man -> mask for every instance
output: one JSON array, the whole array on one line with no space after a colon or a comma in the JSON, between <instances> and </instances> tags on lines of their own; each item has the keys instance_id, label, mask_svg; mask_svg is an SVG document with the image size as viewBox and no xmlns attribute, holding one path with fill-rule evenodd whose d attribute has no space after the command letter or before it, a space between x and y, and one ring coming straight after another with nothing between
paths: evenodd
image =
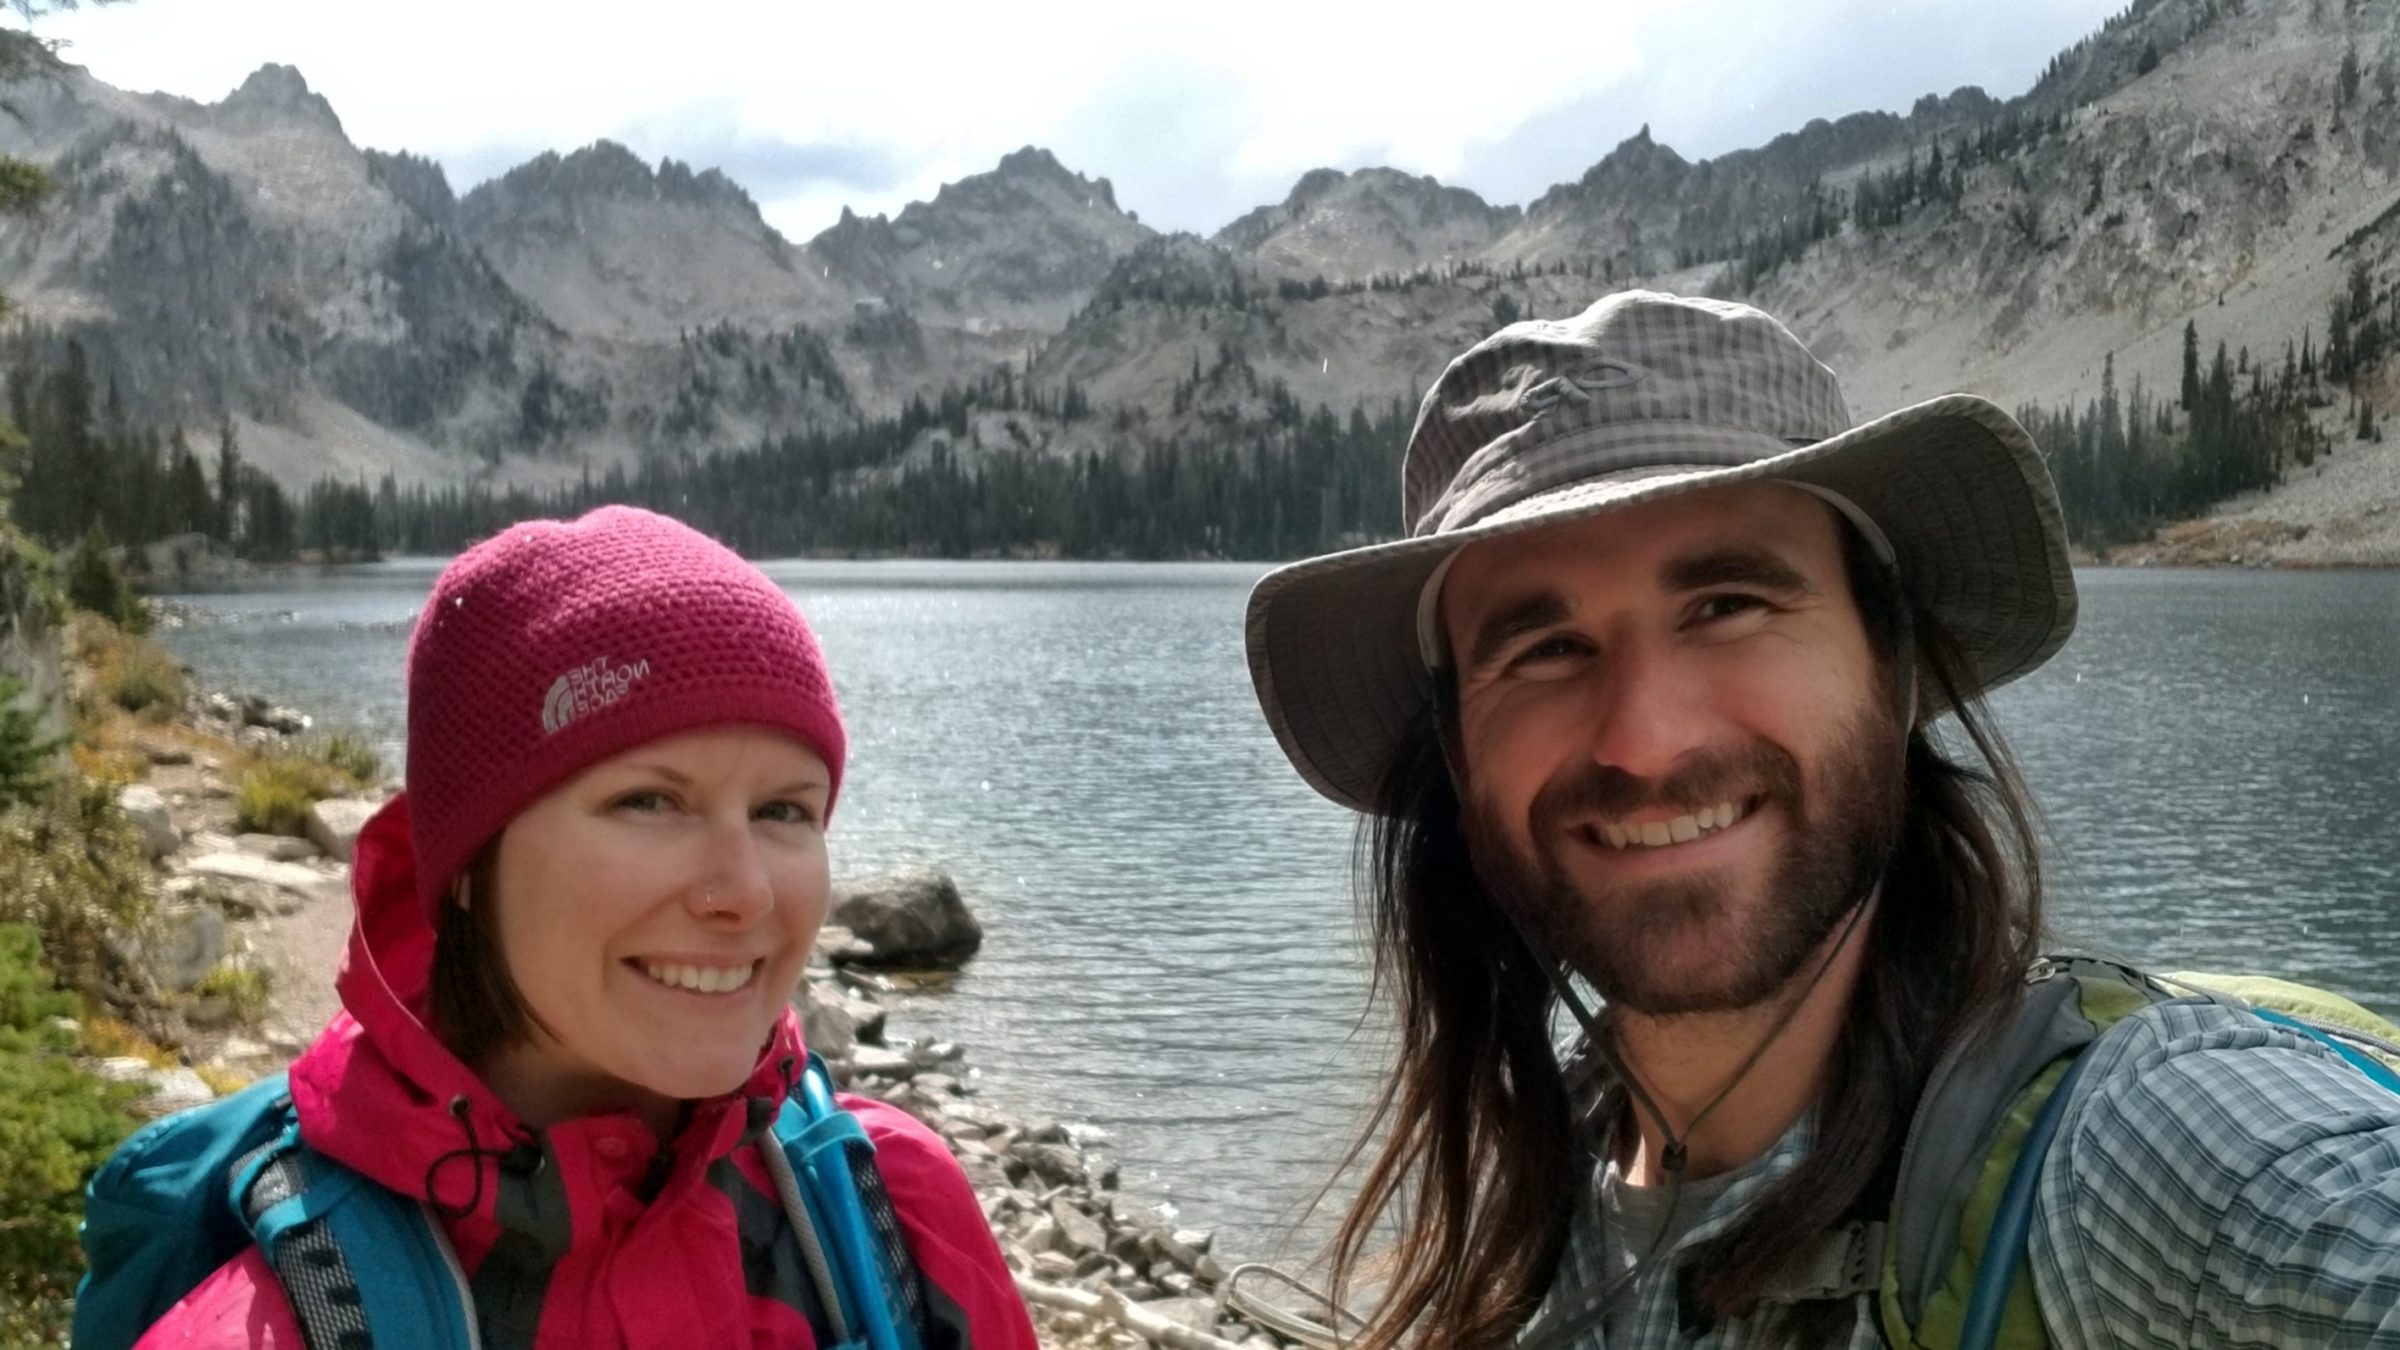
<instances>
[{"instance_id":1,"label":"man","mask_svg":"<svg viewBox=\"0 0 2400 1350\"><path fill-rule=\"evenodd\" d=\"M2042 929L2039 853L2025 792L1981 709L1985 691L2036 668L2069 638L2078 608L2055 495L2036 447L1997 406L1953 394L1852 427L1834 377L1773 319L1746 306L1629 292L1568 321L1514 324L1454 361L1425 399L1405 457L1405 540L1290 565L1259 583L1247 619L1251 667L1266 717L1301 775L1364 819L1379 980L1397 1006L1400 1055L1379 1102L1380 1146L1335 1248L1343 1288L1375 1240L1378 1301L1359 1348L1985 1344L2003 1323L2013 1343L2079 1346L2400 1344L2400 1101L2331 1047L2232 1002L2087 968L2029 982ZM1563 1070L1552 1047L1561 1004L1582 1022L1581 1053Z\"/></svg>"}]
</instances>

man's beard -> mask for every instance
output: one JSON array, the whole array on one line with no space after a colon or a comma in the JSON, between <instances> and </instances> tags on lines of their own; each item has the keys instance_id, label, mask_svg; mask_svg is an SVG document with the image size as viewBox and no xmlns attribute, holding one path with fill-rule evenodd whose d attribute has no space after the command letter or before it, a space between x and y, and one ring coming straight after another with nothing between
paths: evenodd
<instances>
[{"instance_id":1,"label":"man's beard","mask_svg":"<svg viewBox=\"0 0 2400 1350\"><path fill-rule=\"evenodd\" d=\"M1822 782L1813 794L1804 788L1801 769L1786 751L1764 742L1742 752L1699 761L1654 784L1597 764L1541 788L1529 810L1533 857L1518 848L1482 800L1471 799L1462 816L1471 859L1486 890L1545 956L1567 962L1612 1006L1654 1017L1756 1007L1789 983L1847 915L1874 892L1897 849L1904 809L1901 725L1879 701L1871 701L1827 744ZM1570 819L1617 818L1648 808L1687 813L1724 801L1756 798L1755 811L1780 805L1792 836L1755 897L1731 895L1729 875L1709 875L1584 890L1559 855ZM1704 935L1717 953L1706 970L1681 978L1647 957L1654 948L1684 951Z\"/></svg>"}]
</instances>

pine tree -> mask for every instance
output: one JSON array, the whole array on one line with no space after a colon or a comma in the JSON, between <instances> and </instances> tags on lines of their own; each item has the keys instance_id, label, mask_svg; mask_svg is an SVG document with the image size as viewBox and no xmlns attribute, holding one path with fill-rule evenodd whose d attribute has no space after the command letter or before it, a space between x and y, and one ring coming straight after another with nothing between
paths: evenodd
<instances>
[{"instance_id":1,"label":"pine tree","mask_svg":"<svg viewBox=\"0 0 2400 1350\"><path fill-rule=\"evenodd\" d=\"M2183 337L2180 405L2188 414L2197 408L2200 395L2200 380L2198 360L2198 340L2195 321L2188 319Z\"/></svg>"},{"instance_id":2,"label":"pine tree","mask_svg":"<svg viewBox=\"0 0 2400 1350\"><path fill-rule=\"evenodd\" d=\"M238 514L241 460L237 448L235 428L231 417L228 413L220 421L216 481L218 513L212 535L230 549L235 546L238 536Z\"/></svg>"}]
</instances>

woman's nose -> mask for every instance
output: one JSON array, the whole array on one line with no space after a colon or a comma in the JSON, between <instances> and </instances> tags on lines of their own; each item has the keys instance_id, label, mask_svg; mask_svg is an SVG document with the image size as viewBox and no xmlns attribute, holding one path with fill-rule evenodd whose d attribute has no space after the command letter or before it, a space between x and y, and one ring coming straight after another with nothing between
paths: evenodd
<instances>
[{"instance_id":1,"label":"woman's nose","mask_svg":"<svg viewBox=\"0 0 2400 1350\"><path fill-rule=\"evenodd\" d=\"M762 914L773 905L773 885L758 843L745 816L738 827L722 826L709 830L704 864L693 884L687 888L687 905L702 919L748 922Z\"/></svg>"}]
</instances>

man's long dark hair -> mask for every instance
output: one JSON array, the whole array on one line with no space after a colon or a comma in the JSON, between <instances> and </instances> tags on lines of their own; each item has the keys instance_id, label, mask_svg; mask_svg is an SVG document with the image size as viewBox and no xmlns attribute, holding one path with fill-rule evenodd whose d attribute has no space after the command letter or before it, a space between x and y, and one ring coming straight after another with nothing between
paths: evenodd
<instances>
[{"instance_id":1,"label":"man's long dark hair","mask_svg":"<svg viewBox=\"0 0 2400 1350\"><path fill-rule=\"evenodd\" d=\"M1375 952L1374 988L1397 1012L1396 1063L1349 1158L1356 1162L1383 1136L1332 1248L1338 1298L1370 1260L1383 1293L1356 1350L1474 1350L1503 1345L1538 1308L1557 1266L1599 1142L1579 1133L1552 1041L1556 991L1548 970L1476 879L1431 707L1387 770L1377 811L1360 828L1359 885ZM1937 1056L2014 1005L2043 933L2038 837L2029 798L2006 746L1981 715L1982 690L1952 640L1845 527L1844 548L1852 595L1879 661L1913 660L1918 698L1951 711L1963 744L1957 759L1920 724L1907 737L1904 823L1868 933L1861 974L1826 1069L1813 1149L1689 1262L1689 1300L1711 1322L1749 1313L1788 1261L1809 1251L1804 1238L1887 1207L1908 1122ZM1851 1315L1847 1305L1792 1308L1784 1325L1792 1340L1815 1340L1814 1318Z\"/></svg>"}]
</instances>

